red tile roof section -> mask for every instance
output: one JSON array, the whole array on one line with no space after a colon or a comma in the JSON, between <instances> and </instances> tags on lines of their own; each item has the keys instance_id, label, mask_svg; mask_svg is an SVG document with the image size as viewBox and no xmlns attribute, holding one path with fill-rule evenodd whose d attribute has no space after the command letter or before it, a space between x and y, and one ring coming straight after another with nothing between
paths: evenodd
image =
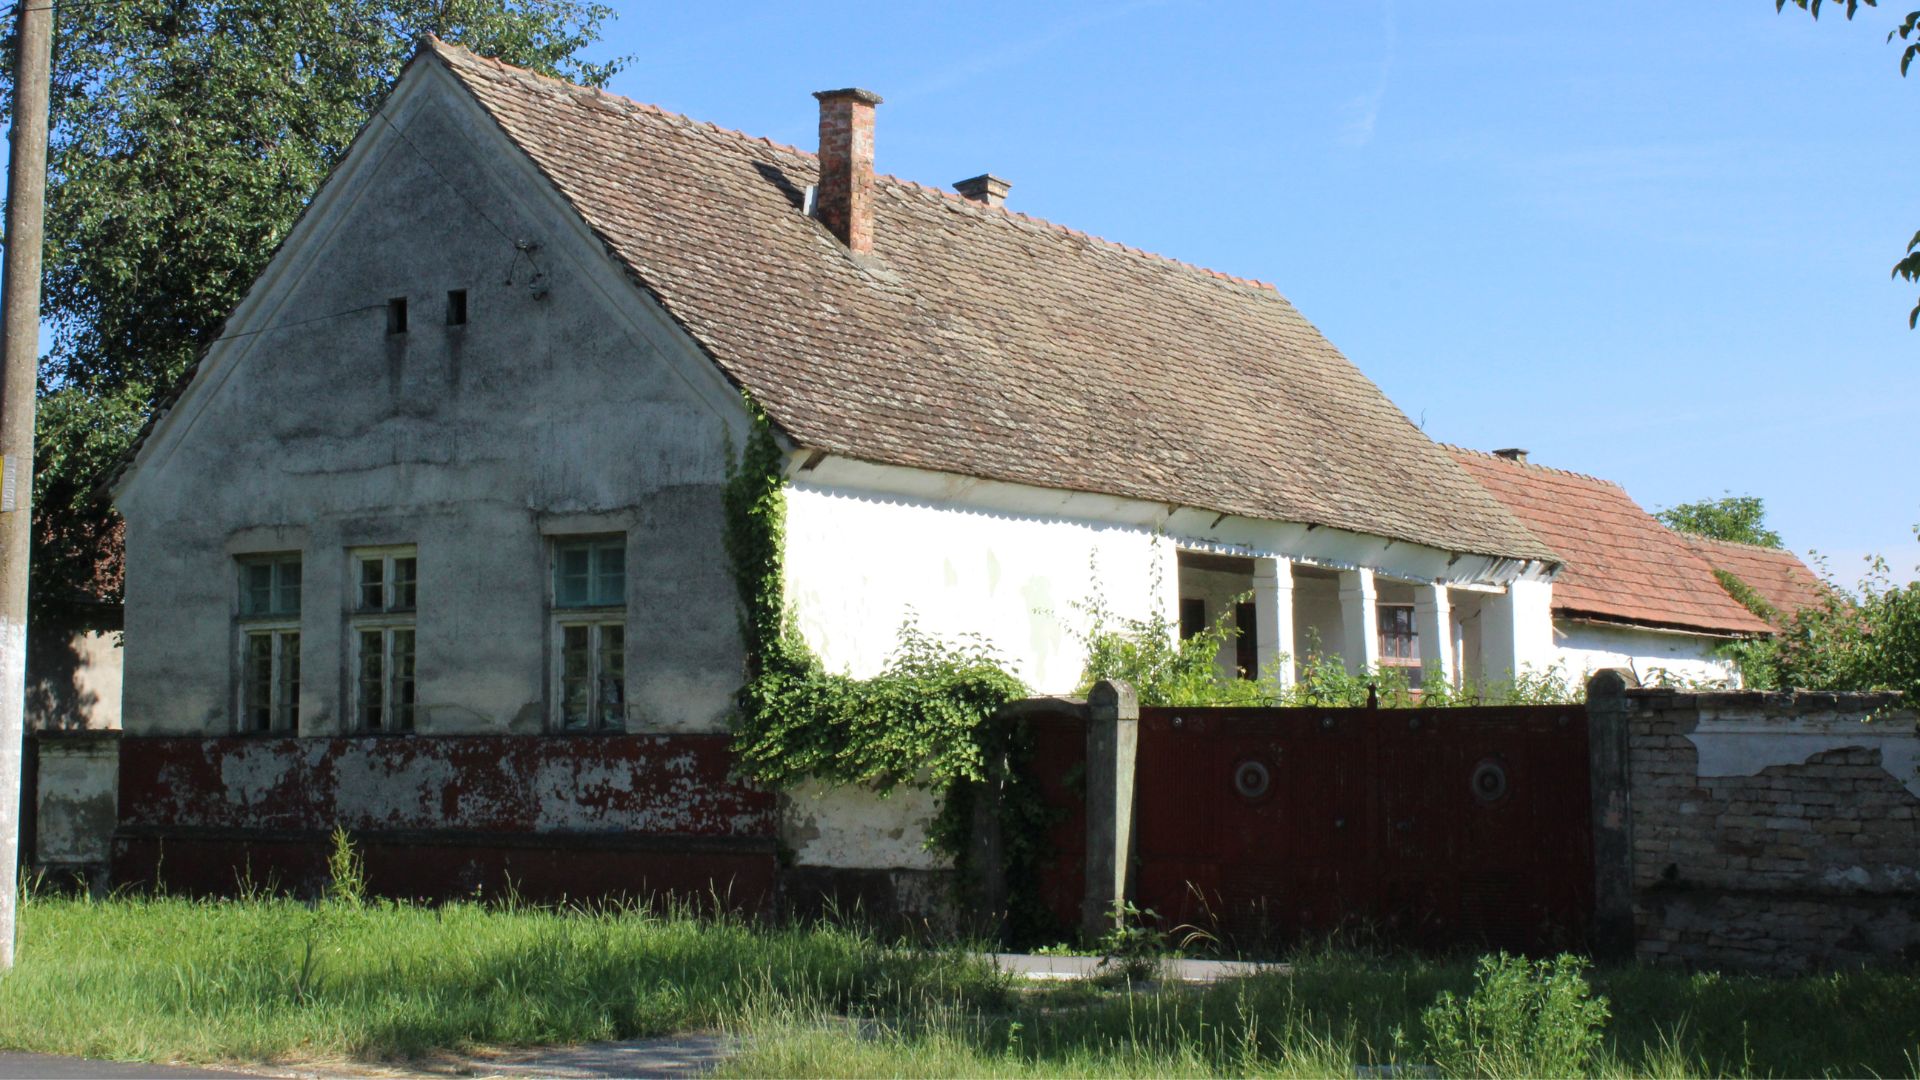
<instances>
[{"instance_id":1,"label":"red tile roof section","mask_svg":"<svg viewBox=\"0 0 1920 1080\"><path fill-rule=\"evenodd\" d=\"M1689 535L1682 537L1692 550L1715 568L1731 574L1747 585L1785 617L1802 609L1822 605L1831 593L1828 586L1792 552Z\"/></svg>"},{"instance_id":2,"label":"red tile roof section","mask_svg":"<svg viewBox=\"0 0 1920 1080\"><path fill-rule=\"evenodd\" d=\"M852 458L1053 488L1109 494L1275 520L1315 523L1463 552L1557 562L1553 554L1416 427L1271 286L1197 268L889 176L877 178L873 260L859 263L797 204L818 173L814 155L523 71L435 41L429 47L567 198L616 259L799 444Z\"/></svg>"},{"instance_id":3,"label":"red tile roof section","mask_svg":"<svg viewBox=\"0 0 1920 1080\"><path fill-rule=\"evenodd\" d=\"M1766 633L1770 627L1729 596L1719 585L1709 565L1680 537L1647 513L1618 485L1586 475L1515 461L1478 451L1448 447L1457 461L1536 534L1566 559L1553 588L1555 612L1566 615L1726 634Z\"/></svg>"}]
</instances>

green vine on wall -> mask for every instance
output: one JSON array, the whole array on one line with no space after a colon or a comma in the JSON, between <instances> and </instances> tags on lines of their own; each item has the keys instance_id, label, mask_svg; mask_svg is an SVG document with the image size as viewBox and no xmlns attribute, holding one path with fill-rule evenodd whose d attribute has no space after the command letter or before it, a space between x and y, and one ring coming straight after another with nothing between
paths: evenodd
<instances>
[{"instance_id":1,"label":"green vine on wall","mask_svg":"<svg viewBox=\"0 0 1920 1080\"><path fill-rule=\"evenodd\" d=\"M735 573L748 675L738 695L733 744L742 772L763 784L787 788L810 779L834 785L863 785L883 795L904 784L933 790L940 802L929 843L966 872L974 788L985 779L990 754L1014 770L1002 799L1003 831L1011 831L1007 844L1009 879L1031 867L1045 823L1035 795L1021 799L1024 734L1014 725L991 725L988 720L1009 701L1026 696L1027 690L980 637L951 643L929 636L909 618L883 672L865 680L828 671L807 645L786 600L784 568L785 490L782 455L768 417L748 400L752 429L746 445L731 470L725 490L726 548Z\"/></svg>"}]
</instances>

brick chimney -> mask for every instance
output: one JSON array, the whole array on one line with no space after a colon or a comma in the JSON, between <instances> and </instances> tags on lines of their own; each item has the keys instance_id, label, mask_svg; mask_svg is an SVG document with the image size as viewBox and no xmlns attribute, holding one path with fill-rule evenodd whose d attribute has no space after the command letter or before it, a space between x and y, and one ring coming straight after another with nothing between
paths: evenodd
<instances>
[{"instance_id":1,"label":"brick chimney","mask_svg":"<svg viewBox=\"0 0 1920 1080\"><path fill-rule=\"evenodd\" d=\"M819 220L855 254L869 254L872 248L873 218L874 109L883 101L878 95L863 89L848 88L814 93L820 103L819 150L820 177L814 211Z\"/></svg>"},{"instance_id":2,"label":"brick chimney","mask_svg":"<svg viewBox=\"0 0 1920 1080\"><path fill-rule=\"evenodd\" d=\"M991 174L984 174L956 182L953 187L961 195L971 201L994 207L1004 206L1011 185L1009 181Z\"/></svg>"}]
</instances>

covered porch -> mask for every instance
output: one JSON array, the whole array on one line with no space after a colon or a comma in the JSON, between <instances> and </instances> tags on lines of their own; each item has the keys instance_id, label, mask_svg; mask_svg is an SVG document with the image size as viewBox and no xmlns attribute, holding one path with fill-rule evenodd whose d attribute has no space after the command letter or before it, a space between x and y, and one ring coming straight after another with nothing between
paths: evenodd
<instances>
[{"instance_id":1,"label":"covered porch","mask_svg":"<svg viewBox=\"0 0 1920 1080\"><path fill-rule=\"evenodd\" d=\"M1530 666L1526 624L1531 605L1523 582L1508 586L1475 583L1423 581L1391 576L1365 567L1341 568L1275 557L1257 557L1181 549L1178 558L1179 624L1184 639L1221 620L1239 635L1223 643L1216 661L1222 678L1271 679L1286 687L1298 680L1302 663L1314 656L1340 661L1350 671L1401 668L1414 686L1435 678L1452 686L1509 679Z\"/></svg>"}]
</instances>

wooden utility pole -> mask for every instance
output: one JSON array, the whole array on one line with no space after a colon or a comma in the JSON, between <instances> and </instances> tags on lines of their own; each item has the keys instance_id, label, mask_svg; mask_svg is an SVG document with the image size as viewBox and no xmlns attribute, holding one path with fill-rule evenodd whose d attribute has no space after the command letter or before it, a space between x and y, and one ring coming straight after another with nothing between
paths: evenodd
<instances>
[{"instance_id":1,"label":"wooden utility pole","mask_svg":"<svg viewBox=\"0 0 1920 1080\"><path fill-rule=\"evenodd\" d=\"M4 275L0 280L0 489L0 971L12 967L14 959L19 841L22 749L25 735L25 707L28 587L31 538L34 419L38 356L53 0L21 0L17 5L17 47L5 224Z\"/></svg>"}]
</instances>

